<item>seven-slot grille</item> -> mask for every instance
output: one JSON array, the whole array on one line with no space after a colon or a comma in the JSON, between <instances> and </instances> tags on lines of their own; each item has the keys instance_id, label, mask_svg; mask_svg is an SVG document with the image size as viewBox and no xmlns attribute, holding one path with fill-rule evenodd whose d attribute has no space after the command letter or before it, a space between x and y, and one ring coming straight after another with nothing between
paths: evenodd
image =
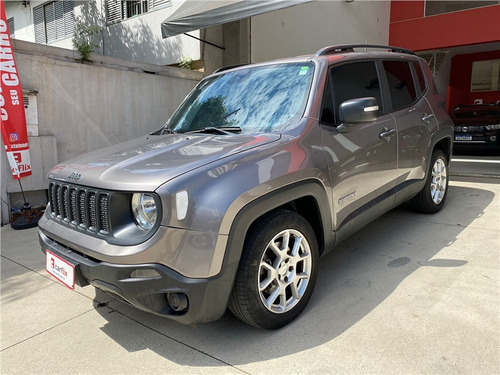
<instances>
[{"instance_id":1,"label":"seven-slot grille","mask_svg":"<svg viewBox=\"0 0 500 375\"><path fill-rule=\"evenodd\" d=\"M49 199L52 217L69 225L101 234L105 235L109 234L110 230L109 200L110 192L101 191L63 183L51 182L49 186Z\"/></svg>"}]
</instances>

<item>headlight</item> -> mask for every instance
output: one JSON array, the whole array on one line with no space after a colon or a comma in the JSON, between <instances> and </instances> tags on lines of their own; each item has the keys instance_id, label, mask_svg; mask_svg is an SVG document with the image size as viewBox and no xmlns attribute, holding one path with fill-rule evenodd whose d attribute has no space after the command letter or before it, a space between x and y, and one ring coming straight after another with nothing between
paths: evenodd
<instances>
[{"instance_id":1,"label":"headlight","mask_svg":"<svg viewBox=\"0 0 500 375\"><path fill-rule=\"evenodd\" d=\"M487 130L500 130L500 124L495 124L497 125L487 125L485 126Z\"/></svg>"},{"instance_id":2,"label":"headlight","mask_svg":"<svg viewBox=\"0 0 500 375\"><path fill-rule=\"evenodd\" d=\"M145 193L135 193L132 197L132 209L134 217L138 226L145 230L149 230L155 225L157 218L157 209L156 202L153 195Z\"/></svg>"}]
</instances>

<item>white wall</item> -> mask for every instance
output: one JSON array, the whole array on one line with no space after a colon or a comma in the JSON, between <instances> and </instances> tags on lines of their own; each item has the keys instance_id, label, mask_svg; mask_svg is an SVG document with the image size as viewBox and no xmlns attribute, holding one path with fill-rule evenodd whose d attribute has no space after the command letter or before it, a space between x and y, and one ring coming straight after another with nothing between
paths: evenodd
<instances>
[{"instance_id":1,"label":"white wall","mask_svg":"<svg viewBox=\"0 0 500 375\"><path fill-rule=\"evenodd\" d=\"M254 17L251 20L251 62L258 62L276 58L316 53L320 48L328 45L355 43L387 44L389 35L390 7L390 1L364 1L356 0L351 3L333 0L329 1L324 0L312 2Z\"/></svg>"},{"instance_id":2,"label":"white wall","mask_svg":"<svg viewBox=\"0 0 500 375\"><path fill-rule=\"evenodd\" d=\"M15 40L13 46L20 79L23 89L36 91L38 114L38 133L40 137L55 144L57 158L62 161L90 151L137 137L159 129L173 113L176 108L203 76L202 73L183 69L135 63L97 55L92 56L93 63L81 63L75 60L78 52ZM43 146L43 142L32 141L34 137L29 138L34 147L30 147L33 175L22 180L26 190L35 189L45 189L49 185L45 178L47 170L55 164L54 151L51 146ZM18 184L12 182L7 162L2 153L2 184L1 188L2 206L2 223L8 221L7 193L15 193L19 191Z\"/></svg>"},{"instance_id":3,"label":"white wall","mask_svg":"<svg viewBox=\"0 0 500 375\"><path fill-rule=\"evenodd\" d=\"M106 26L103 19L100 25L104 28L103 37L103 44L101 52L105 55L131 61L145 62L153 64L164 65L179 63L184 57L189 57L194 60L200 59L200 42L187 36L181 35L165 39L161 36L161 23L179 7L185 0L172 0L172 5L162 8L110 25ZM94 4L101 7L100 13L105 15L104 1L98 0ZM84 14L90 6L86 5L80 8ZM199 38L199 31L194 31L189 33Z\"/></svg>"},{"instance_id":4,"label":"white wall","mask_svg":"<svg viewBox=\"0 0 500 375\"><path fill-rule=\"evenodd\" d=\"M16 61L23 89L37 90L39 135L53 135L57 137L58 156L62 160L96 149L141 135L161 127L188 93L202 77L201 73L182 69L134 63L97 55L92 56L93 63L83 64L72 59L76 52L19 41L15 41L14 46Z\"/></svg>"},{"instance_id":5,"label":"white wall","mask_svg":"<svg viewBox=\"0 0 500 375\"><path fill-rule=\"evenodd\" d=\"M172 0L172 6L157 9L135 17L107 26L104 19L105 9L104 0L92 0L90 1L75 1L75 20L82 20L85 24L102 26L103 30L100 42L101 46L97 52L104 55L131 61L160 65L166 65L178 63L184 57L190 57L194 60L200 59L200 42L192 38L183 35L165 39L161 35L161 23L182 4L185 0ZM7 18L14 17L15 31L15 39L35 42L35 35L33 23L33 8L47 1L31 1L28 7L22 6L19 1L6 1L6 8ZM51 46L73 49L72 36L47 44ZM199 31L189 33L195 36L199 36Z\"/></svg>"}]
</instances>

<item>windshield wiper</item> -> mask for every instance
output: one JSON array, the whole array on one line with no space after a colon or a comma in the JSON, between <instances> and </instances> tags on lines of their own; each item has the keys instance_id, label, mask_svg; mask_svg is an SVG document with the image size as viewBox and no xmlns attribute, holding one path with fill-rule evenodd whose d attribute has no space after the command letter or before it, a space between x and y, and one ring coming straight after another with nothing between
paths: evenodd
<instances>
[{"instance_id":1,"label":"windshield wiper","mask_svg":"<svg viewBox=\"0 0 500 375\"><path fill-rule=\"evenodd\" d=\"M173 134L178 133L173 130L169 128L168 129L166 125L165 126L158 130L154 132L150 133L150 135L160 135L169 134Z\"/></svg>"},{"instance_id":2,"label":"windshield wiper","mask_svg":"<svg viewBox=\"0 0 500 375\"><path fill-rule=\"evenodd\" d=\"M160 134L160 135L167 134L173 134L177 133L173 130L169 128L165 127L161 129Z\"/></svg>"},{"instance_id":3,"label":"windshield wiper","mask_svg":"<svg viewBox=\"0 0 500 375\"><path fill-rule=\"evenodd\" d=\"M225 120L229 117L237 113L241 110L241 107L233 111L228 114L227 114L222 118Z\"/></svg>"},{"instance_id":4,"label":"windshield wiper","mask_svg":"<svg viewBox=\"0 0 500 375\"><path fill-rule=\"evenodd\" d=\"M211 127L207 127L191 130L184 133L203 133L216 134L227 135L231 135L235 133L239 133L243 130L241 128L236 126L224 127L217 127L209 126Z\"/></svg>"}]
</instances>

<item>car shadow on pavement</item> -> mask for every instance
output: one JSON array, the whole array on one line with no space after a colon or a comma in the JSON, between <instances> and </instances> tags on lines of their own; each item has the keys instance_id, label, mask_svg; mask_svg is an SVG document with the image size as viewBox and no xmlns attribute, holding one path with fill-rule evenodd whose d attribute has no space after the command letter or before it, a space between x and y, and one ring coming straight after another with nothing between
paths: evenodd
<instances>
[{"instance_id":1,"label":"car shadow on pavement","mask_svg":"<svg viewBox=\"0 0 500 375\"><path fill-rule=\"evenodd\" d=\"M153 335L162 334L166 340L172 340L207 355L206 366L213 366L214 357L224 365L238 365L269 360L303 352L333 340L354 327L368 315L382 314L379 324L391 324L392 315L398 312L380 305L390 303L394 290L403 288L405 294L395 297L420 306L425 310L432 285L428 285L425 276L418 278L413 274L422 270L435 276L447 269L467 266L469 259L456 259L452 256L454 247L461 246L461 234L472 222L476 226L487 220L483 215L486 207L493 201L495 195L492 191L482 190L478 184L478 188L451 186L445 209L434 215L417 214L402 206L386 214L358 232L338 246L336 250L321 258L318 281L311 301L301 316L283 329L275 331L265 331L251 327L241 322L228 312L219 321L195 326L185 326L164 318L145 313L97 291L94 304L107 323L100 329L129 352L148 348L169 360L176 361L177 356L168 351L169 346L156 344L158 340L151 341L151 346L144 342L138 343L135 338L126 334L127 327L123 318L131 324L138 324ZM396 301L404 305L405 301ZM411 276L411 281L405 282Z\"/></svg>"}]
</instances>

